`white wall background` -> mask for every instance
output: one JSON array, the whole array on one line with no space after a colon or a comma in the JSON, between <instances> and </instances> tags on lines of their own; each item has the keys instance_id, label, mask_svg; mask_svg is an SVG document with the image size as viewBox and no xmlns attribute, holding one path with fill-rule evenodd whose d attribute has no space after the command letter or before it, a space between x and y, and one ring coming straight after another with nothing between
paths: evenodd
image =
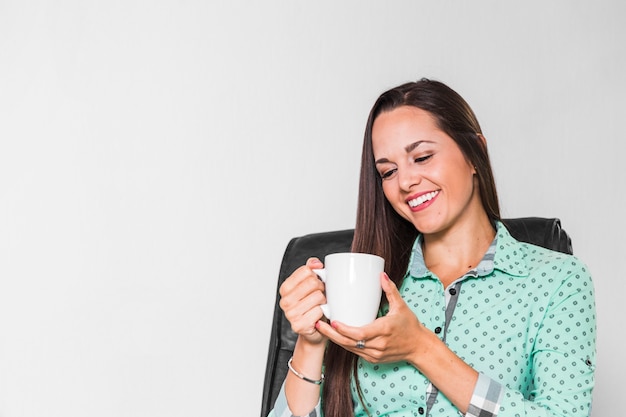
<instances>
[{"instance_id":1,"label":"white wall background","mask_svg":"<svg viewBox=\"0 0 626 417\"><path fill-rule=\"evenodd\" d=\"M489 142L505 216L558 216L573 239L575 252L590 266L595 278L599 318L598 363L594 416L620 415L626 367L622 352L625 285L621 261L625 248L623 139L626 98L626 5L618 0L497 1L321 1L219 2L182 0L36 1L0 1L0 417L92 416L258 416L279 263L289 238L302 234L353 227L361 138L367 114L378 93L397 84L425 76L443 80L462 94L475 109Z\"/></svg>"}]
</instances>

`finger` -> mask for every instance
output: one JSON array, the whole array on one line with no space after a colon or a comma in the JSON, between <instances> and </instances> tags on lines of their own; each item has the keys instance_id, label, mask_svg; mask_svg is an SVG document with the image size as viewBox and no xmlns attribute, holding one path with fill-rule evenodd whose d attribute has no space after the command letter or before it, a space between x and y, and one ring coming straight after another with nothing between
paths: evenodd
<instances>
[{"instance_id":1,"label":"finger","mask_svg":"<svg viewBox=\"0 0 626 417\"><path fill-rule=\"evenodd\" d=\"M384 271L381 275L381 286L384 292L389 303L389 309L392 310L396 306L403 302L402 298L395 284Z\"/></svg>"},{"instance_id":2,"label":"finger","mask_svg":"<svg viewBox=\"0 0 626 417\"><path fill-rule=\"evenodd\" d=\"M356 341L344 334L336 327L340 327L337 322L333 322L329 323L321 320L316 323L316 329L323 335L331 340L335 343L339 345L354 347Z\"/></svg>"},{"instance_id":3,"label":"finger","mask_svg":"<svg viewBox=\"0 0 626 417\"><path fill-rule=\"evenodd\" d=\"M279 292L281 296L288 294L295 290L303 290L302 283L308 279L315 278L316 281L319 281L318 277L314 273L309 266L303 265L296 269L281 285Z\"/></svg>"},{"instance_id":4,"label":"finger","mask_svg":"<svg viewBox=\"0 0 626 417\"><path fill-rule=\"evenodd\" d=\"M321 309L311 309L306 312L292 321L290 321L292 329L295 333L306 335L311 335L317 333L317 322L319 322L322 317L321 313Z\"/></svg>"},{"instance_id":5,"label":"finger","mask_svg":"<svg viewBox=\"0 0 626 417\"><path fill-rule=\"evenodd\" d=\"M351 326L339 321L334 321L334 320L330 322L330 326L337 332L342 335L353 340L359 340L368 337L375 332L371 329L374 324L370 324L358 327Z\"/></svg>"},{"instance_id":6,"label":"finger","mask_svg":"<svg viewBox=\"0 0 626 417\"><path fill-rule=\"evenodd\" d=\"M316 326L320 332L337 344L339 344L350 350L356 348L357 341L362 340L371 339L374 333L369 327L373 325L358 327L349 326L343 323L336 321L332 321L329 323L324 323L320 322Z\"/></svg>"},{"instance_id":7,"label":"finger","mask_svg":"<svg viewBox=\"0 0 626 417\"><path fill-rule=\"evenodd\" d=\"M375 362L378 349L376 339L358 338L354 338L343 334L337 327L345 328L346 326L333 321L332 325L320 321L316 325L317 331L327 339L349 351L371 362Z\"/></svg>"},{"instance_id":8,"label":"finger","mask_svg":"<svg viewBox=\"0 0 626 417\"><path fill-rule=\"evenodd\" d=\"M295 316L301 315L313 308L318 307L322 304L326 303L326 299L324 293L324 285L316 276L312 275L301 281L295 286L290 289L281 287L281 297L279 303L285 314L291 313Z\"/></svg>"},{"instance_id":9,"label":"finger","mask_svg":"<svg viewBox=\"0 0 626 417\"><path fill-rule=\"evenodd\" d=\"M389 277L386 272L380 272L380 285L385 293L385 296L387 296L387 300L390 302L395 299L402 298L399 293L395 283Z\"/></svg>"},{"instance_id":10,"label":"finger","mask_svg":"<svg viewBox=\"0 0 626 417\"><path fill-rule=\"evenodd\" d=\"M319 259L315 257L310 257L312 258L308 258L306 262L306 266L310 268L315 269L323 268L323 264Z\"/></svg>"}]
</instances>

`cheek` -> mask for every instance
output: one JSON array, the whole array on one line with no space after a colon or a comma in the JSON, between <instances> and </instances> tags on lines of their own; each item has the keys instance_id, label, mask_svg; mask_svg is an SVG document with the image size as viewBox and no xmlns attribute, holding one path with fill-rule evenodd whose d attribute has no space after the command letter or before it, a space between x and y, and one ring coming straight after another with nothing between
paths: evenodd
<instances>
[{"instance_id":1,"label":"cheek","mask_svg":"<svg viewBox=\"0 0 626 417\"><path fill-rule=\"evenodd\" d=\"M387 200L391 202L393 201L393 193L394 187L390 184L394 181L392 180L388 180L386 181L382 181L382 189L383 193Z\"/></svg>"},{"instance_id":2,"label":"cheek","mask_svg":"<svg viewBox=\"0 0 626 417\"><path fill-rule=\"evenodd\" d=\"M471 198L477 188L476 186L477 182L476 178L471 172L467 171L462 171L455 179L454 186L455 190L454 194L458 197L455 198L463 202Z\"/></svg>"},{"instance_id":3,"label":"cheek","mask_svg":"<svg viewBox=\"0 0 626 417\"><path fill-rule=\"evenodd\" d=\"M398 187L391 184L394 181L383 181L382 186L383 194L394 210L398 214L405 219L410 221L408 215L403 211L408 207L403 201L398 199Z\"/></svg>"},{"instance_id":4,"label":"cheek","mask_svg":"<svg viewBox=\"0 0 626 417\"><path fill-rule=\"evenodd\" d=\"M473 187L474 178L473 171L472 167L470 166L463 160L458 162L456 166L459 168L452 170L443 170L437 174L443 176L440 178L446 178L446 182L451 185L458 189L467 189L471 190Z\"/></svg>"}]
</instances>

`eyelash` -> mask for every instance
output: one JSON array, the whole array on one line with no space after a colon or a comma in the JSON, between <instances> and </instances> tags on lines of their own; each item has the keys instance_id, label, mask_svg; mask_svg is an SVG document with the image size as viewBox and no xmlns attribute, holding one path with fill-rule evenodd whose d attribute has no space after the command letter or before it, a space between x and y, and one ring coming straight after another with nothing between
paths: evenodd
<instances>
[{"instance_id":1,"label":"eyelash","mask_svg":"<svg viewBox=\"0 0 626 417\"><path fill-rule=\"evenodd\" d=\"M395 168L380 174L381 179L384 180L390 178L397 170L397 168ZM414 160L415 163L421 163L425 162L433 156L433 154L430 154L425 156L416 158Z\"/></svg>"},{"instance_id":2,"label":"eyelash","mask_svg":"<svg viewBox=\"0 0 626 417\"><path fill-rule=\"evenodd\" d=\"M419 163L424 162L433 156L434 155L430 154L422 157L415 158L414 161L415 162Z\"/></svg>"},{"instance_id":3,"label":"eyelash","mask_svg":"<svg viewBox=\"0 0 626 417\"><path fill-rule=\"evenodd\" d=\"M387 179L397 171L397 169L394 169L390 170L380 174L381 179L383 180Z\"/></svg>"}]
</instances>

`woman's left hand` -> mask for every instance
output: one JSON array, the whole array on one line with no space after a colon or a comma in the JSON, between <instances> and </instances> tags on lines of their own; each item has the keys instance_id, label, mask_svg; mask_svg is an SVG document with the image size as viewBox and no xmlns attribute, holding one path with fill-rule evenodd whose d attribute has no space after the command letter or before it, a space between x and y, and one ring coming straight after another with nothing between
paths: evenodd
<instances>
[{"instance_id":1,"label":"woman's left hand","mask_svg":"<svg viewBox=\"0 0 626 417\"><path fill-rule=\"evenodd\" d=\"M331 341L360 356L371 363L385 363L403 360L411 361L412 357L423 353L426 344L420 343L428 331L405 303L395 285L385 273L381 273L381 285L389 303L389 312L384 316L378 318L370 324L360 327L352 327L339 322L333 321L329 324L319 320L316 327L320 333L328 337Z\"/></svg>"}]
</instances>

